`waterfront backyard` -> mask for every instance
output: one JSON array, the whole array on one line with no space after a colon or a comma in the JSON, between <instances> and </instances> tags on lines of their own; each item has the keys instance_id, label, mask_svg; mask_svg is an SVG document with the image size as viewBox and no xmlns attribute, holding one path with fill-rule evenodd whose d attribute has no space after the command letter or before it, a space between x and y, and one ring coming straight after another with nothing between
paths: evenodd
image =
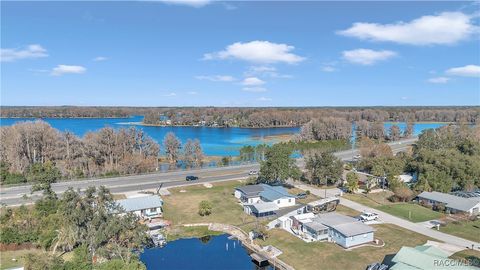
<instances>
[{"instance_id":1,"label":"waterfront backyard","mask_svg":"<svg viewBox=\"0 0 480 270\"><path fill-rule=\"evenodd\" d=\"M322 269L361 269L370 263L383 261L385 256L395 254L403 246L415 246L424 244L428 240L432 240L427 237L391 224L374 225L376 230L375 237L385 242L385 246L381 247L367 246L346 250L336 244L325 242L315 242L307 243L282 229L273 229L269 231L266 241L256 240L257 244L264 246L271 245L279 249L284 253L278 258L298 269L318 269L321 263ZM172 240L180 238L199 237L207 235L217 235L222 233L209 231L207 227L185 227L177 225L193 223L207 223L214 222L235 225L248 232L257 226L266 224L265 221L256 222L254 218L243 213L242 207L238 204L237 200L233 195L234 188L245 183L239 181L230 181L221 183L214 183L212 187L208 188L201 184L187 187L170 189L171 195L164 196L165 204L165 218L173 222L168 238ZM212 214L204 217L198 215L198 203L203 200L208 200L213 203ZM336 212L352 216L358 216L359 212L343 206L339 205ZM313 195L308 195L303 203L319 199ZM297 194L300 190L290 189L291 194Z\"/></svg>"},{"instance_id":2,"label":"waterfront backyard","mask_svg":"<svg viewBox=\"0 0 480 270\"><path fill-rule=\"evenodd\" d=\"M272 245L278 248L283 252L278 258L290 264L296 269L312 270L317 269L364 269L368 264L376 262L382 262L385 256L395 254L403 246L414 246L424 244L429 238L414 232L399 227L391 224L382 224L380 225L373 225L376 230L375 237L380 239L385 242L385 247L374 247L370 246L358 247L350 250L346 250L334 243L322 242L306 242L281 229L274 229L269 232L270 237L265 241L258 240L257 243L263 245Z\"/></svg>"}]
</instances>

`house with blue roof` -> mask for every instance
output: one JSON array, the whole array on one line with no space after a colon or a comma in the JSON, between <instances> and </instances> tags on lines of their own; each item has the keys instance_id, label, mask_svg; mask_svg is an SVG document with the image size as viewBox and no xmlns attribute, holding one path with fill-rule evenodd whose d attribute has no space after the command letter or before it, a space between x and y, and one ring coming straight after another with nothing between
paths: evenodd
<instances>
[{"instance_id":1,"label":"house with blue roof","mask_svg":"<svg viewBox=\"0 0 480 270\"><path fill-rule=\"evenodd\" d=\"M259 217L274 215L276 211L281 208L293 206L296 204L295 200L295 196L290 194L283 186L272 186L265 184L258 184L256 185L249 185L236 188L234 194L236 198L238 198L244 207L245 212Z\"/></svg>"}]
</instances>

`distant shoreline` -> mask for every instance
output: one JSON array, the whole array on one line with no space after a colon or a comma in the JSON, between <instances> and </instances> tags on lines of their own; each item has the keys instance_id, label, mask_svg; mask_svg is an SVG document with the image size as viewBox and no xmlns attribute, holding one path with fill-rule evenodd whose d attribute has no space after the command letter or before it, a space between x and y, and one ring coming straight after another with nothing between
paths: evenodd
<instances>
[{"instance_id":1,"label":"distant shoreline","mask_svg":"<svg viewBox=\"0 0 480 270\"><path fill-rule=\"evenodd\" d=\"M124 117L17 117L5 117L1 116L0 119L33 119L37 120L48 119L128 119L133 118L132 116Z\"/></svg>"}]
</instances>

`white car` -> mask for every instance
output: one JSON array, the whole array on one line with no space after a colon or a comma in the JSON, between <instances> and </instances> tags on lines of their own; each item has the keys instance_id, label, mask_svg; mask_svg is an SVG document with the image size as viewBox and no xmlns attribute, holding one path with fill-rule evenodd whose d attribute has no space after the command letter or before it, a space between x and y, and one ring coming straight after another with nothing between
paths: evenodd
<instances>
[{"instance_id":1,"label":"white car","mask_svg":"<svg viewBox=\"0 0 480 270\"><path fill-rule=\"evenodd\" d=\"M252 170L249 172L249 175L258 175L258 171Z\"/></svg>"},{"instance_id":2,"label":"white car","mask_svg":"<svg viewBox=\"0 0 480 270\"><path fill-rule=\"evenodd\" d=\"M363 212L360 216L360 219L363 221L370 221L377 220L378 218L378 214L374 213L367 212Z\"/></svg>"}]
</instances>

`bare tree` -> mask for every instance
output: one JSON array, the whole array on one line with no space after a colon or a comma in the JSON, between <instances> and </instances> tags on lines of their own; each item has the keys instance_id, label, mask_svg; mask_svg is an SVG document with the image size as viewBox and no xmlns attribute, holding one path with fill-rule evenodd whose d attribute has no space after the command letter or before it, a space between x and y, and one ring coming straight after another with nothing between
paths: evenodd
<instances>
[{"instance_id":1,"label":"bare tree","mask_svg":"<svg viewBox=\"0 0 480 270\"><path fill-rule=\"evenodd\" d=\"M179 139L177 138L173 132L170 132L166 134L163 142L167 158L168 159L170 163L175 163L178 161L179 155L179 150L181 147L181 143Z\"/></svg>"}]
</instances>

